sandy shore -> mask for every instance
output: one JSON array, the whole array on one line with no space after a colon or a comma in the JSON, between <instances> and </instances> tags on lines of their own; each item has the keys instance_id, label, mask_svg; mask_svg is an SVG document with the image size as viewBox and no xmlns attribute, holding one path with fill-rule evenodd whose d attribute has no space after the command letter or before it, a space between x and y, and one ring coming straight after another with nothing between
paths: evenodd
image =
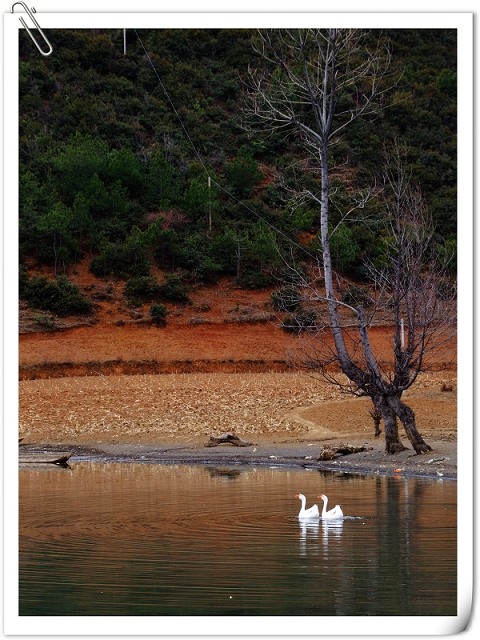
<instances>
[{"instance_id":1,"label":"sandy shore","mask_svg":"<svg viewBox=\"0 0 480 640\"><path fill-rule=\"evenodd\" d=\"M457 476L457 433L455 380L451 371L423 376L405 398L415 411L420 432L432 448L430 453L418 457L411 448L393 456L385 455L383 435L375 439L369 400L342 396L338 389L299 373L138 375L134 376L100 376L24 381L20 382L20 433L23 451L72 450L72 464L82 460L113 460L224 465L290 465L347 472L424 476L449 479ZM364 452L338 457L326 463L317 460L321 446L341 443L366 447ZM209 438L227 432L234 433L253 444L247 448L224 444L216 447L204 447ZM409 442L402 436L405 446Z\"/></svg>"}]
</instances>

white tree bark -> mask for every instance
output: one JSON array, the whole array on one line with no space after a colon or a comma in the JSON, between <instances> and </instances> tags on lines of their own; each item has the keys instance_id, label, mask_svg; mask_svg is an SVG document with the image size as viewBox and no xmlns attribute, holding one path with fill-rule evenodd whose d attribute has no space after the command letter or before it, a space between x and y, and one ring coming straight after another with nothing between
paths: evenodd
<instances>
[{"instance_id":1,"label":"white tree bark","mask_svg":"<svg viewBox=\"0 0 480 640\"><path fill-rule=\"evenodd\" d=\"M346 29L263 30L259 32L256 50L270 66L268 73L250 70L251 114L257 127L268 132L283 131L303 142L320 177L320 193L303 192L302 197L311 197L320 207L320 236L324 291L321 295L311 282L304 281L305 288L315 289L314 296L321 297L326 303L335 352L322 360L309 359L309 366L325 372L327 364L335 360L349 380L348 388L356 394L369 395L384 418L387 452L392 453L404 448L399 439L396 420L400 419L416 452L421 453L431 450L416 429L414 414L399 398L415 380L424 363L424 355L439 324L438 301L434 274L425 269L425 250L430 240L426 215L418 193L412 189L406 173L402 171L398 146L386 182L394 201L385 208L391 225L392 247L386 270L370 266L378 299L387 298L393 311L394 338L393 345L394 373L383 371L374 355L369 338L369 319L362 304L353 307L338 299L331 254L329 149L355 119L376 113L381 109L384 95L395 84L390 75L390 51L380 39L372 49L365 32ZM353 313L358 335L352 354L345 340L344 311L347 307ZM406 344L402 341L401 321L406 325Z\"/></svg>"}]
</instances>

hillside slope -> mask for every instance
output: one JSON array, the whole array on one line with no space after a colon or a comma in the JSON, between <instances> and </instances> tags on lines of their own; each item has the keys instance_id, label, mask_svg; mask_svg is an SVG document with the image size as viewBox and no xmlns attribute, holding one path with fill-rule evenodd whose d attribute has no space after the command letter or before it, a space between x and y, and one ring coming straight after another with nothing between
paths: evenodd
<instances>
[{"instance_id":1,"label":"hillside slope","mask_svg":"<svg viewBox=\"0 0 480 640\"><path fill-rule=\"evenodd\" d=\"M71 274L72 281L95 302L95 312L86 318L80 317L57 318L51 314L23 308L20 315L20 379L69 375L100 375L134 373L196 372L215 371L229 372L242 371L280 371L288 369L301 358L308 344L317 340L330 342L329 332L315 334L307 333L298 336L284 331L280 326L283 315L272 310L271 289L253 290L240 289L232 279L224 278L214 286L197 288L189 292L192 304L182 305L168 304L167 325L162 328L154 326L149 317L149 304L132 307L124 297L124 282L99 279L88 272L88 260L77 265ZM380 361L387 362L391 356L392 329L381 325L371 329L373 347ZM454 368L455 348L453 344L435 355L434 368Z\"/></svg>"}]
</instances>

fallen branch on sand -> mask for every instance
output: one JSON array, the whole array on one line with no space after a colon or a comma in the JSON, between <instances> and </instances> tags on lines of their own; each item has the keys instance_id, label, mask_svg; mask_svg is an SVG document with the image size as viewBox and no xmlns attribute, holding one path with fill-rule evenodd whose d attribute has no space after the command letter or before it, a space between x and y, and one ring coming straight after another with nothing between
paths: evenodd
<instances>
[{"instance_id":1,"label":"fallen branch on sand","mask_svg":"<svg viewBox=\"0 0 480 640\"><path fill-rule=\"evenodd\" d=\"M327 446L321 447L317 460L322 461L332 460L334 458L340 455L345 455L362 452L368 449L364 446L355 446L342 443L336 446Z\"/></svg>"},{"instance_id":2,"label":"fallen branch on sand","mask_svg":"<svg viewBox=\"0 0 480 640\"><path fill-rule=\"evenodd\" d=\"M211 436L209 441L203 446L208 447L213 447L217 446L221 444L231 444L235 446L244 447L251 446L255 443L245 441L240 438L235 434L230 433L226 433L219 436Z\"/></svg>"}]
</instances>

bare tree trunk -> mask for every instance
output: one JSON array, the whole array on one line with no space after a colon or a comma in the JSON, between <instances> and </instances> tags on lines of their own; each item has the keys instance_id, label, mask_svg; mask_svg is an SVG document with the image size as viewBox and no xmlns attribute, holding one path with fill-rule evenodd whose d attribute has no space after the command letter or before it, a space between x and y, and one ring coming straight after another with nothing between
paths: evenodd
<instances>
[{"instance_id":1,"label":"bare tree trunk","mask_svg":"<svg viewBox=\"0 0 480 640\"><path fill-rule=\"evenodd\" d=\"M381 413L384 422L385 432L385 451L389 454L394 454L405 450L406 448L399 439L397 416L395 412L391 407L388 401L390 399L386 396L377 396L373 401L375 405Z\"/></svg>"},{"instance_id":2,"label":"bare tree trunk","mask_svg":"<svg viewBox=\"0 0 480 640\"><path fill-rule=\"evenodd\" d=\"M406 449L399 438L398 424L400 420L416 453L424 453L430 449L416 429L414 412L400 400L402 393L412 385L422 368L424 354L432 335L443 320L437 314L437 287L422 288L421 282L431 271L426 267L432 235L418 190L412 188L405 169L402 148L396 145L395 161L388 163L386 176L388 229L393 240L386 245L385 268L371 267L378 296L377 308L393 309L394 342L393 347L394 363L393 372L384 371L370 343L369 328L374 314L365 312L363 303L349 305L343 301L334 278L330 244L331 228L330 204L329 147L340 140L344 132L354 120L376 113L383 108L383 96L395 86L395 80L390 80L390 51L381 38L371 49L365 32L347 29L260 30L255 48L268 64L266 72L250 71L250 112L262 131L291 131L305 146L306 153L315 160L314 170L320 173L320 189L301 188L297 194L304 200L310 199L320 205L320 238L324 288L320 295L315 292L313 299L326 302L335 348L322 360L308 359L322 372L335 360L351 384L338 383L352 393L370 397L384 420L386 451L391 454ZM347 311L353 315L358 330L354 346L345 329L345 316ZM404 317L407 324L407 345L403 338Z\"/></svg>"},{"instance_id":3,"label":"bare tree trunk","mask_svg":"<svg viewBox=\"0 0 480 640\"><path fill-rule=\"evenodd\" d=\"M320 237L322 252L323 272L325 287L325 292L329 316L336 349L342 370L348 368L350 361L344 340L343 334L340 324L334 289L328 225L329 219L329 177L327 148L326 143L320 147L321 192L320 211Z\"/></svg>"},{"instance_id":4,"label":"bare tree trunk","mask_svg":"<svg viewBox=\"0 0 480 640\"><path fill-rule=\"evenodd\" d=\"M373 407L371 408L369 412L372 418L374 424L374 428L375 432L374 433L375 437L376 437L380 436L381 432L381 430L380 426L382 417L381 413L379 409L375 404L373 400L372 401Z\"/></svg>"},{"instance_id":5,"label":"bare tree trunk","mask_svg":"<svg viewBox=\"0 0 480 640\"><path fill-rule=\"evenodd\" d=\"M416 427L415 415L412 409L400 400L400 397L393 395L388 397L387 403L391 409L401 421L411 445L417 454L422 454L432 450L432 449L423 439Z\"/></svg>"}]
</instances>

